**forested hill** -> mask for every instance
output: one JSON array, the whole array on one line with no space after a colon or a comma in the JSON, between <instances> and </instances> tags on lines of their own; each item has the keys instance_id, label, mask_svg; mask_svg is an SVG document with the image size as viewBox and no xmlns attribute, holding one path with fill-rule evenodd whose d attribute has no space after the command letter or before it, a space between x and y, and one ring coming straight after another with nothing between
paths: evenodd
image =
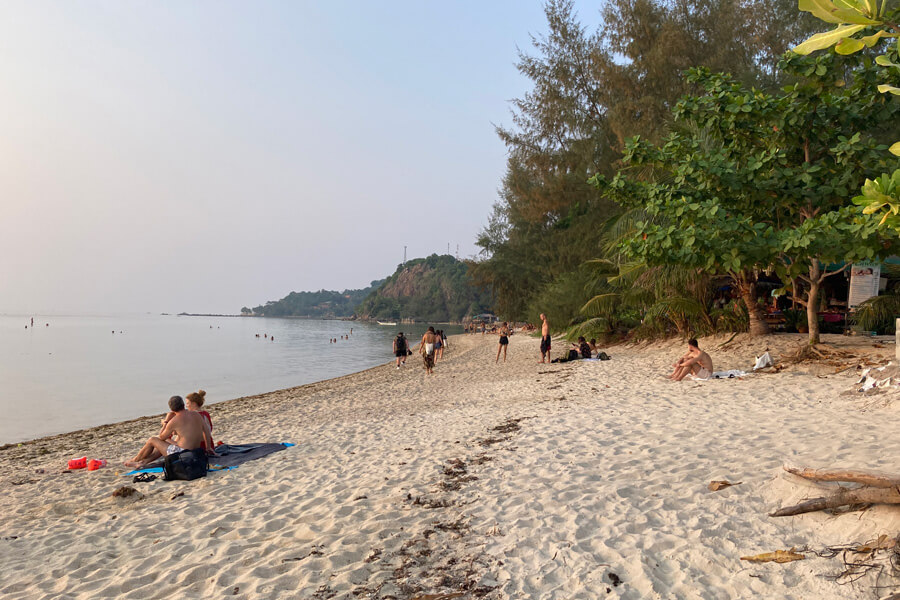
<instances>
[{"instance_id":1,"label":"forested hill","mask_svg":"<svg viewBox=\"0 0 900 600\"><path fill-rule=\"evenodd\" d=\"M399 266L396 272L385 280L381 286L367 297L357 309L357 314L362 318L371 318L382 320L412 319L418 321L445 322L455 321L491 310L491 297L487 291L472 286L466 264L449 255L435 255L424 258L411 260Z\"/></svg>"},{"instance_id":2,"label":"forested hill","mask_svg":"<svg viewBox=\"0 0 900 600\"><path fill-rule=\"evenodd\" d=\"M258 316L281 317L337 318L352 316L360 302L386 281L382 280L372 281L370 286L364 289L352 290L346 290L342 292L323 290L315 292L293 292L278 301L270 301L263 305L250 309L246 307L241 310L243 314L251 313Z\"/></svg>"}]
</instances>

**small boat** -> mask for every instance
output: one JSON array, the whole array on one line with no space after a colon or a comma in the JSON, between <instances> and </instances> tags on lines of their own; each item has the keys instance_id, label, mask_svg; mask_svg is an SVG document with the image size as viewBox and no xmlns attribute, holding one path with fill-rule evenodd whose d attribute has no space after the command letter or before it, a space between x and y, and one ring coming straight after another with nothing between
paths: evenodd
<instances>
[{"instance_id":1,"label":"small boat","mask_svg":"<svg viewBox=\"0 0 900 600\"><path fill-rule=\"evenodd\" d=\"M395 322L386 322L376 321L379 325L386 326L395 326L398 324Z\"/></svg>"}]
</instances>

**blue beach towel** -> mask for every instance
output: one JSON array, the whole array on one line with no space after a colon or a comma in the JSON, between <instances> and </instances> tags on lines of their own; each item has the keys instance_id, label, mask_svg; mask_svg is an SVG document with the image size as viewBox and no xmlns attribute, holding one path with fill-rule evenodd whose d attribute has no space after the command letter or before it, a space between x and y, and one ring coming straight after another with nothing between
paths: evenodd
<instances>
[{"instance_id":1,"label":"blue beach towel","mask_svg":"<svg viewBox=\"0 0 900 600\"><path fill-rule=\"evenodd\" d=\"M224 444L217 447L216 451L219 456L209 458L209 466L208 471L229 470L235 468L239 465L249 461L257 459L293 446L293 443L255 443L236 445ZM124 474L128 476L143 473L163 473L163 459L161 459L142 469L134 470Z\"/></svg>"}]
</instances>

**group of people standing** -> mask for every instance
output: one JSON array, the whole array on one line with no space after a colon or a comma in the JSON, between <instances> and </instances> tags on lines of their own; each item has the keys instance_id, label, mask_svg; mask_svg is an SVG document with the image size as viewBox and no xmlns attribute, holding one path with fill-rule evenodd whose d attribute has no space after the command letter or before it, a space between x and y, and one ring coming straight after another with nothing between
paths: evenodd
<instances>
[{"instance_id":1,"label":"group of people standing","mask_svg":"<svg viewBox=\"0 0 900 600\"><path fill-rule=\"evenodd\" d=\"M429 326L423 336L419 345L419 352L422 356L426 374L432 374L436 360L443 359L444 350L448 347L447 338L443 330L435 330L434 326ZM393 341L393 351L396 358L396 368L399 369L406 364L406 358L412 354L408 340L400 331Z\"/></svg>"}]
</instances>

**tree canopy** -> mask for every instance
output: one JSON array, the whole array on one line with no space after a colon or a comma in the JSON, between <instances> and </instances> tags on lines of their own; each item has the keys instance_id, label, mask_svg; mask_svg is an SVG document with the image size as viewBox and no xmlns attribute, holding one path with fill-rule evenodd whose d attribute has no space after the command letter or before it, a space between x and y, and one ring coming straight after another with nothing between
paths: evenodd
<instances>
[{"instance_id":1,"label":"tree canopy","mask_svg":"<svg viewBox=\"0 0 900 600\"><path fill-rule=\"evenodd\" d=\"M737 80L769 91L790 81L791 76L775 67L779 55L813 31L814 19L798 18L793 0L742 1L738 0L608 0L600 10L606 26L591 33L581 26L570 0L549 0L545 6L548 33L533 37L531 52L520 51L518 68L532 83L532 90L513 102L512 127L498 127L498 134L508 148L508 166L492 215L477 241L482 250L481 259L471 266L474 280L492 290L498 312L509 319L534 320L532 301L565 275L569 284L579 278L573 274L585 260L598 257L609 258L610 222L624 210L586 182L593 175L613 176L628 138L638 135L652 143L666 137L672 123L671 107L694 85L682 76L685 69L698 66L731 73Z\"/></svg>"}]
</instances>

